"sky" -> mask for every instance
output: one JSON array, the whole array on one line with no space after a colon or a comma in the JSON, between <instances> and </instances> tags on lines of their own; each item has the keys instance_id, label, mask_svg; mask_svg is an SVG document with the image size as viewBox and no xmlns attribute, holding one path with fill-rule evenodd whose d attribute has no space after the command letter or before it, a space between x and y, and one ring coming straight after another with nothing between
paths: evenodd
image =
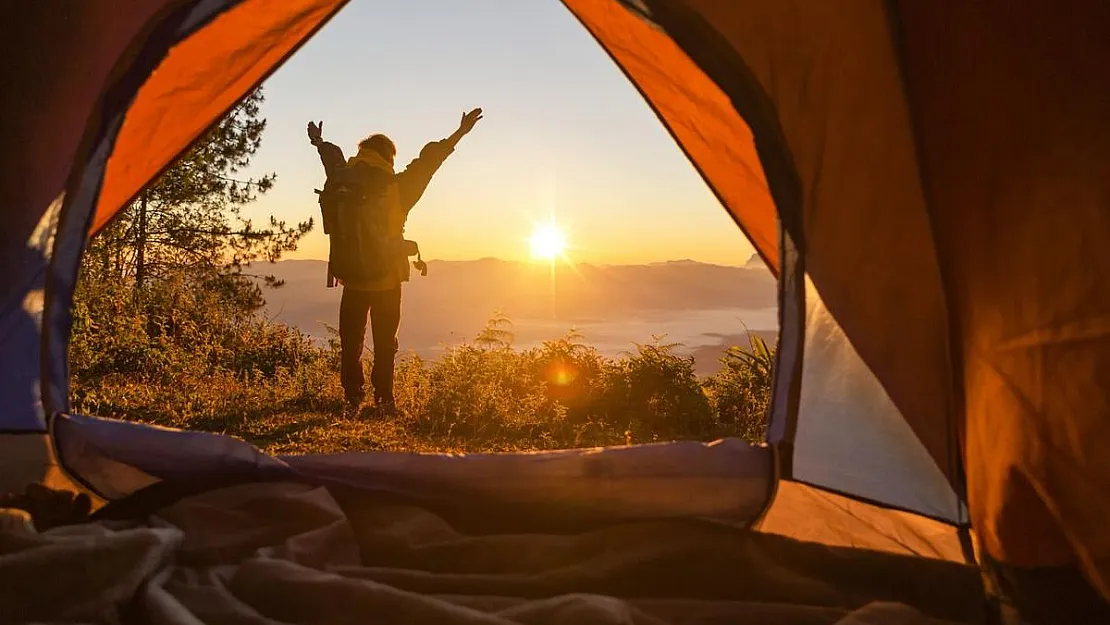
<instances>
[{"instance_id":1,"label":"sky","mask_svg":"<svg viewBox=\"0 0 1110 625\"><path fill-rule=\"evenodd\" d=\"M374 132L386 133L396 142L398 171L428 142L451 135L465 110L483 107L484 117L442 167L409 218L405 236L419 242L425 259L462 260L491 257L514 260L530 259L529 238L536 222L553 217L565 233L572 261L605 264L629 264L683 259L742 266L754 250L629 81L558 0L408 0L401 2L354 0L264 84L266 132L247 175L277 173L276 187L243 212L261 222L270 215L293 223L315 216L317 226L287 258L326 258L328 244L319 226L319 209L313 189L322 187L325 175L305 130L308 121L324 121L324 136L352 155L359 140Z\"/></svg>"}]
</instances>

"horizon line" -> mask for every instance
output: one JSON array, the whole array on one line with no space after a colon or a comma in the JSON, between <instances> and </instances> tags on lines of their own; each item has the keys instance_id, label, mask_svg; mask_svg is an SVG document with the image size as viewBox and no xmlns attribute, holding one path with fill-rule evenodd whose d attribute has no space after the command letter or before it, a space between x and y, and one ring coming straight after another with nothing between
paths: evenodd
<instances>
[{"instance_id":1,"label":"horizon line","mask_svg":"<svg viewBox=\"0 0 1110 625\"><path fill-rule=\"evenodd\" d=\"M759 261L759 268L763 268L764 264L757 254L753 255L745 264L730 264L686 258L681 258L636 262L610 262L606 263L582 261L563 261L563 264L578 266L617 267L626 266L645 266L678 263L689 263L712 266L743 269L752 267L753 261ZM503 258L492 256L484 256L467 259L449 259L435 258L425 261L429 263L467 263L487 261L543 266L550 263L543 261L535 261ZM275 264L285 262L327 262L327 258L284 258L273 261L262 261L249 264Z\"/></svg>"}]
</instances>

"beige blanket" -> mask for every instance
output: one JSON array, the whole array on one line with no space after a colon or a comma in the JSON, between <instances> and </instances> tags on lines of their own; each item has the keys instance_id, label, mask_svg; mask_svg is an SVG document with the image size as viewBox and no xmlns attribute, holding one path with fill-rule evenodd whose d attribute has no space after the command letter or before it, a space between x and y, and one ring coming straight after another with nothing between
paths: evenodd
<instances>
[{"instance_id":1,"label":"beige blanket","mask_svg":"<svg viewBox=\"0 0 1110 625\"><path fill-rule=\"evenodd\" d=\"M758 624L763 625L932 624L967 622L979 615L974 572L945 563L854 554L697 521L624 524L571 534L511 533L463 533L439 515L402 503L340 494L322 487L279 482L230 487L185 498L140 521L102 521L38 531L15 510L0 517L0 623L147 623L162 625L409 623L466 624Z\"/></svg>"}]
</instances>

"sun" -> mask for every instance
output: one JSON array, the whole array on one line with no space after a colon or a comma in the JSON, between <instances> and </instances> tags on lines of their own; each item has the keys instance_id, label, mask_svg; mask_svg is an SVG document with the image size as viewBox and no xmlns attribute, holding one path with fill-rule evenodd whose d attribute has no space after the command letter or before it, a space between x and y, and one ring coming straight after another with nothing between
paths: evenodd
<instances>
[{"instance_id":1,"label":"sun","mask_svg":"<svg viewBox=\"0 0 1110 625\"><path fill-rule=\"evenodd\" d=\"M536 224L530 239L531 252L534 258L547 261L552 261L562 256L566 250L567 246L566 239L562 231L554 221Z\"/></svg>"}]
</instances>

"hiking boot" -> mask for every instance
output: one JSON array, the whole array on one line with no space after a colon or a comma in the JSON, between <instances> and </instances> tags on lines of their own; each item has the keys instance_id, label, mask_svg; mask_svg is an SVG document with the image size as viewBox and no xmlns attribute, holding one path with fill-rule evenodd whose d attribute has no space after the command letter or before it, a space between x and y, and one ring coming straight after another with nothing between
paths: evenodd
<instances>
[{"instance_id":1,"label":"hiking boot","mask_svg":"<svg viewBox=\"0 0 1110 625\"><path fill-rule=\"evenodd\" d=\"M352 408L358 408L362 404L364 400L364 396L360 393L346 393L345 396L345 402L347 407Z\"/></svg>"},{"instance_id":2,"label":"hiking boot","mask_svg":"<svg viewBox=\"0 0 1110 625\"><path fill-rule=\"evenodd\" d=\"M379 400L374 407L374 415L378 417L383 417L390 418L399 416L401 413L394 401L390 400L383 401Z\"/></svg>"},{"instance_id":3,"label":"hiking boot","mask_svg":"<svg viewBox=\"0 0 1110 625\"><path fill-rule=\"evenodd\" d=\"M363 403L363 396L347 395L344 403L342 412L345 417L352 417L358 415Z\"/></svg>"}]
</instances>

